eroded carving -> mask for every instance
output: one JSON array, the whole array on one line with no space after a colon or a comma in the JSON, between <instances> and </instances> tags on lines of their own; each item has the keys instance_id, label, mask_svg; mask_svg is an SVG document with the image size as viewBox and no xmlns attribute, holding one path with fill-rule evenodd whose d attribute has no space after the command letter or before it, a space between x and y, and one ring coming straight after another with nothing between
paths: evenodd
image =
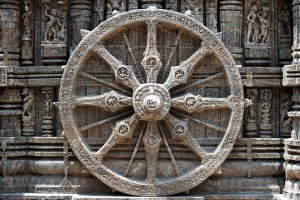
<instances>
[{"instance_id":1,"label":"eroded carving","mask_svg":"<svg viewBox=\"0 0 300 200\"><path fill-rule=\"evenodd\" d=\"M27 136L33 136L35 131L34 128L35 128L34 124L35 126L34 120L35 122L35 110L34 99L35 101L34 94L34 89L24 88L22 94L24 97L23 102L23 106L22 123L23 121L22 127L23 125L22 131L22 135Z\"/></svg>"},{"instance_id":2,"label":"eroded carving","mask_svg":"<svg viewBox=\"0 0 300 200\"><path fill-rule=\"evenodd\" d=\"M247 43L252 43L256 44L261 43L269 43L270 41L270 13L271 9L268 2L266 1L263 3L259 3L259 4L255 1L253 1L250 6L250 12L247 16L247 21L248 25L247 32Z\"/></svg>"}]
</instances>

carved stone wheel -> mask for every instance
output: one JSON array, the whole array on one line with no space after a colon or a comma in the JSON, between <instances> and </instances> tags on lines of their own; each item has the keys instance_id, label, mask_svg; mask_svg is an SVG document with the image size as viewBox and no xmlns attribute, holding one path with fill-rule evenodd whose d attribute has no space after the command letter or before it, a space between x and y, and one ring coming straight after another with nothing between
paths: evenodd
<instances>
[{"instance_id":1,"label":"carved stone wheel","mask_svg":"<svg viewBox=\"0 0 300 200\"><path fill-rule=\"evenodd\" d=\"M110 187L124 193L143 196L168 195L187 191L200 184L217 170L230 153L240 130L245 102L243 95L243 89L239 72L231 55L217 36L197 21L185 15L171 11L150 8L116 15L102 23L92 31L87 33L71 56L64 71L60 92L60 111L63 127L71 147L78 158L91 173ZM204 141L219 141L213 148Z\"/></svg>"}]
</instances>

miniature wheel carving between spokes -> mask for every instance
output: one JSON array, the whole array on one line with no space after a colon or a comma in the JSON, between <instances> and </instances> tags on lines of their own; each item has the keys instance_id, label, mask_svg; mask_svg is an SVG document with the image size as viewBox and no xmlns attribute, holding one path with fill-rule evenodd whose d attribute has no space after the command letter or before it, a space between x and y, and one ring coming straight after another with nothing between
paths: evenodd
<instances>
[{"instance_id":1,"label":"miniature wheel carving between spokes","mask_svg":"<svg viewBox=\"0 0 300 200\"><path fill-rule=\"evenodd\" d=\"M135 11L115 16L102 24L85 37L71 57L63 76L60 93L60 110L64 129L72 148L76 155L89 171L109 186L119 191L134 195L164 195L173 194L189 190L205 180L219 167L229 154L237 137L242 120L244 106L249 103L244 101L240 75L230 54L219 39L211 32L201 24L186 16L175 12L155 9ZM191 129L191 123L222 134L223 139L215 150L211 151L201 145ZM182 38L189 34L201 41L200 47L186 59L173 65L171 64ZM227 80L230 94L224 97L208 97L198 94L194 94L192 89L209 84L219 79ZM103 79L85 69L86 55L91 53L96 54L112 71L113 81L106 80L107 74ZM94 151L85 140L84 134L106 124L111 124L116 121L111 132L104 143ZM164 27L165 23L177 28L176 37L169 43L173 44L165 60L158 39L159 25ZM119 144L126 150L129 142L136 142L132 147L128 161L124 164L125 168L119 171L109 165L109 158L112 152L117 151ZM87 107L98 109L107 113L108 117L99 119L95 122L88 123L79 126L77 122L76 111ZM106 45L106 38L120 34L124 42L124 46L132 62L117 59L114 53ZM193 73L206 57L213 57L217 59L221 66L218 71L194 80ZM83 79L110 89L92 95L76 95L76 82L78 78ZM147 32L145 40L146 47L142 52L133 45L134 38L125 30L132 28L135 23L139 24L143 23ZM223 110L231 114L226 125L199 118L195 113L200 115L204 111ZM192 154L194 161L199 166L186 170L181 170L184 159L179 161L178 157L177 148L185 148ZM164 156L168 158L174 174L165 176L159 169L165 160L161 161ZM139 176L131 172L140 166L145 172ZM175 149L172 145L182 145Z\"/></svg>"}]
</instances>

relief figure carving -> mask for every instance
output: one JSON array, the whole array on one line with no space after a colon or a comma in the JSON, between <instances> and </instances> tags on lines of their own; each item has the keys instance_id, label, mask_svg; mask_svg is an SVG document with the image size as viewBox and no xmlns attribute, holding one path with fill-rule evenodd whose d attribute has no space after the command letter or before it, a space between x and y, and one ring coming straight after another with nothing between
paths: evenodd
<instances>
[{"instance_id":1,"label":"relief figure carving","mask_svg":"<svg viewBox=\"0 0 300 200\"><path fill-rule=\"evenodd\" d=\"M286 3L281 6L279 16L281 36L282 35L290 36L291 34L291 24L290 24L292 16L291 17L291 12L288 4Z\"/></svg>"},{"instance_id":2,"label":"relief figure carving","mask_svg":"<svg viewBox=\"0 0 300 200\"><path fill-rule=\"evenodd\" d=\"M210 0L209 3L207 10L207 19L208 23L207 24L209 28L213 31L217 31L217 16L216 1L214 0Z\"/></svg>"},{"instance_id":3,"label":"relief figure carving","mask_svg":"<svg viewBox=\"0 0 300 200\"><path fill-rule=\"evenodd\" d=\"M67 16L63 15L62 10L55 6L54 6L50 9L49 5L46 2L45 5L45 9L44 16L45 16L47 21L46 28L44 34L44 40L47 41L56 41L64 40L65 36L65 28L64 28L66 17ZM50 14L49 12L50 10Z\"/></svg>"},{"instance_id":4,"label":"relief figure carving","mask_svg":"<svg viewBox=\"0 0 300 200\"><path fill-rule=\"evenodd\" d=\"M24 2L25 6L25 11L22 17L23 21L24 28L23 39L27 38L31 38L31 17L32 13L30 9L28 1L25 0Z\"/></svg>"},{"instance_id":5,"label":"relief figure carving","mask_svg":"<svg viewBox=\"0 0 300 200\"><path fill-rule=\"evenodd\" d=\"M248 15L247 16L247 43L250 44L269 44L270 42L270 14L271 10L268 1L263 1L261 4L260 1L253 1L250 6L250 11Z\"/></svg>"}]
</instances>

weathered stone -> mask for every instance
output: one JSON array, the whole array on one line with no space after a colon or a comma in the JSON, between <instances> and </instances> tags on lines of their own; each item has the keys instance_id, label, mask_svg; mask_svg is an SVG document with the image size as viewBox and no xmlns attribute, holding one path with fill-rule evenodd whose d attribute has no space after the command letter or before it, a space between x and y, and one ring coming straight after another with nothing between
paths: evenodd
<instances>
[{"instance_id":1,"label":"weathered stone","mask_svg":"<svg viewBox=\"0 0 300 200\"><path fill-rule=\"evenodd\" d=\"M300 142L299 38L300 0L206 0L68 0L0 0L0 186L0 199L300 199Z\"/></svg>"}]
</instances>

